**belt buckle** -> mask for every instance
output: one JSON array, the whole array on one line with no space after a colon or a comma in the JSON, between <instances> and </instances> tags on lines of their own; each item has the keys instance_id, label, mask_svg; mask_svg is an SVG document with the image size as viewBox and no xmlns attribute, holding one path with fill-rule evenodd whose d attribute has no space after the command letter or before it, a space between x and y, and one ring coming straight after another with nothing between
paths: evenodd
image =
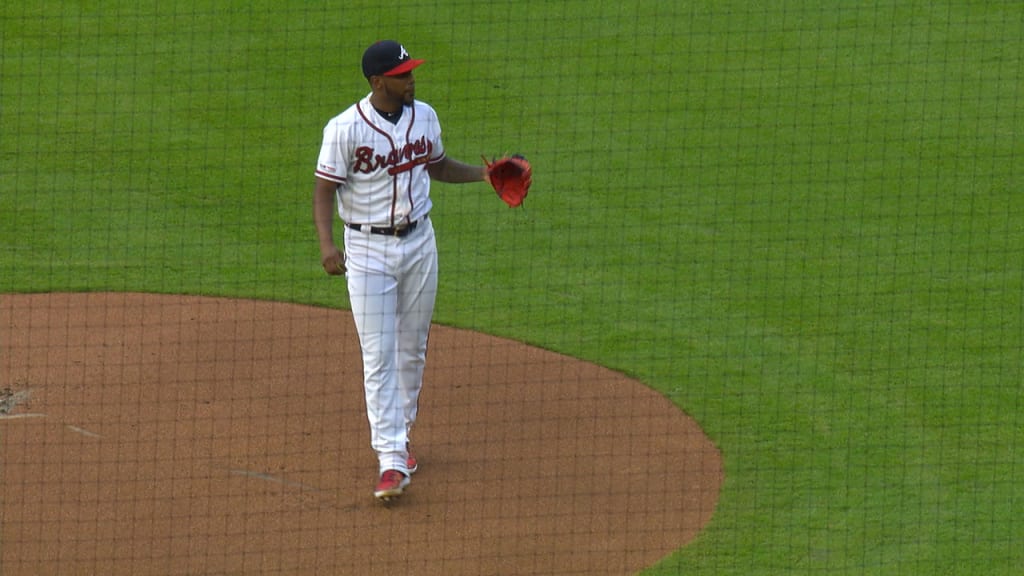
<instances>
[{"instance_id":1,"label":"belt buckle","mask_svg":"<svg viewBox=\"0 0 1024 576\"><path fill-rule=\"evenodd\" d=\"M394 237L402 237L408 234L412 229L416 227L418 221L411 221L400 227L393 227L392 232Z\"/></svg>"}]
</instances>

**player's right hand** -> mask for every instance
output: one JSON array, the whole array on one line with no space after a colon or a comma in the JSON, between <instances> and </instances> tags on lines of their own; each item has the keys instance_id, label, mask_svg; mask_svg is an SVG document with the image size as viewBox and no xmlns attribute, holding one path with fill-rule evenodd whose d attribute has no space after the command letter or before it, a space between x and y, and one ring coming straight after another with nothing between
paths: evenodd
<instances>
[{"instance_id":1,"label":"player's right hand","mask_svg":"<svg viewBox=\"0 0 1024 576\"><path fill-rule=\"evenodd\" d=\"M344 275L347 270L345 263L345 255L336 246L331 246L331 248L326 250L322 250L322 254L321 263L326 273L331 276Z\"/></svg>"}]
</instances>

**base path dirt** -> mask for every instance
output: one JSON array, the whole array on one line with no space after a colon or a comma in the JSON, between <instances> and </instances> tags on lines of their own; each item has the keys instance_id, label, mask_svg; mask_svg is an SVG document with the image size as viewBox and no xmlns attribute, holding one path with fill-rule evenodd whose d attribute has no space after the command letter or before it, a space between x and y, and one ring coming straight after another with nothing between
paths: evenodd
<instances>
[{"instance_id":1,"label":"base path dirt","mask_svg":"<svg viewBox=\"0 0 1024 576\"><path fill-rule=\"evenodd\" d=\"M4 574L408 574L413 575L633 574L691 541L712 517L723 478L721 455L693 421L661 395L620 373L521 343L441 326L433 327L419 421L411 441L421 466L403 499L386 508L372 498L376 469L365 416L357 338L348 311L262 301L138 294L81 294L0 295L0 572Z\"/></svg>"}]
</instances>

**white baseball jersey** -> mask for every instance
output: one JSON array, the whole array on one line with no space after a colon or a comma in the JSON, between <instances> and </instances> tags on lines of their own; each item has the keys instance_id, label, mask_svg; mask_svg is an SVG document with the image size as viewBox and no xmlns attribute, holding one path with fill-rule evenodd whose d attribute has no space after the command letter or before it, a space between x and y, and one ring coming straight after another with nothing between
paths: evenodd
<instances>
[{"instance_id":1,"label":"white baseball jersey","mask_svg":"<svg viewBox=\"0 0 1024 576\"><path fill-rule=\"evenodd\" d=\"M425 166L442 160L445 154L438 117L431 105L418 101L405 108L401 117L395 125L379 116L370 103L369 95L329 121L324 129L323 140L315 173L317 177L338 183L337 202L339 215L345 223L393 227L417 221L428 214L432 205L429 195L430 179Z\"/></svg>"}]
</instances>

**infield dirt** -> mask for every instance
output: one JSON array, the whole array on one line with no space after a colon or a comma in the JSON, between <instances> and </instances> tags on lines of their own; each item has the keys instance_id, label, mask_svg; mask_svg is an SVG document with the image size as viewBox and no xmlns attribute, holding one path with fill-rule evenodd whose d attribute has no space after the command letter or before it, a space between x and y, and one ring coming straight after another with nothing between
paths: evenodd
<instances>
[{"instance_id":1,"label":"infield dirt","mask_svg":"<svg viewBox=\"0 0 1024 576\"><path fill-rule=\"evenodd\" d=\"M632 574L691 541L712 517L723 478L721 455L696 424L663 396L620 373L521 343L442 326L433 326L419 422L412 439L421 468L401 500L385 509L371 497L376 470L363 409L360 357L351 315L346 311L260 301L139 294L86 293L0 296L0 427L2 548L0 570L5 575L52 573L156 574L275 573L304 574Z\"/></svg>"}]
</instances>

